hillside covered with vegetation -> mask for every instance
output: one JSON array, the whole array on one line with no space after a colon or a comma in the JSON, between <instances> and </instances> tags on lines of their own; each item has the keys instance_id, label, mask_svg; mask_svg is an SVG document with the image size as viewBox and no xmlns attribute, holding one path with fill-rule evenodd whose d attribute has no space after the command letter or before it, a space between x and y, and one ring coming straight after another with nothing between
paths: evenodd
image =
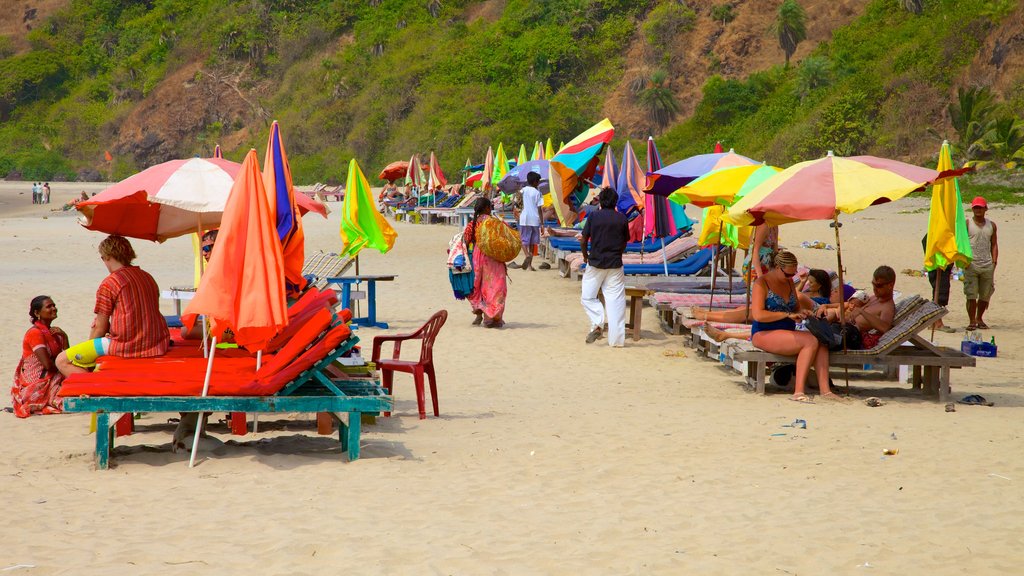
<instances>
[{"instance_id":1,"label":"hillside covered with vegetation","mask_svg":"<svg viewBox=\"0 0 1024 576\"><path fill-rule=\"evenodd\" d=\"M297 182L341 181L348 158L356 157L369 174L390 161L436 150L450 176L469 159L479 162L488 145L514 147L540 139L567 140L606 115L619 127L615 145L653 133L666 161L708 151L717 140L745 154L783 165L832 150L845 155L868 153L926 163L945 137L957 144L958 160L1011 168L1024 162L1024 37L1020 33L1024 9L1012 0L547 0L250 0L226 2L214 0L74 0L49 4L48 14L25 13L24 29L0 35L0 174L27 179L118 179L148 165L176 157L210 154L217 143L235 160L250 146L262 151L271 119L280 120Z\"/></svg>"}]
</instances>

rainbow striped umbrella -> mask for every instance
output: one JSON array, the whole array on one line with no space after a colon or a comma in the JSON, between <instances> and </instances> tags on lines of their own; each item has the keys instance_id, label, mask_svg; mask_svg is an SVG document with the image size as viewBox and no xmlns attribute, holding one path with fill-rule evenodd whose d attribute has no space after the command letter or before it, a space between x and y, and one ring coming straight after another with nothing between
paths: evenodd
<instances>
[{"instance_id":1,"label":"rainbow striped umbrella","mask_svg":"<svg viewBox=\"0 0 1024 576\"><path fill-rule=\"evenodd\" d=\"M670 195L669 199L679 204L693 204L698 207L705 208L718 204L727 206L733 203L736 199L741 198L758 185L771 176L779 172L780 168L759 164L723 168L712 171L694 180Z\"/></svg>"},{"instance_id":2,"label":"rainbow striped umbrella","mask_svg":"<svg viewBox=\"0 0 1024 576\"><path fill-rule=\"evenodd\" d=\"M530 160L536 160L545 159L544 154L544 149L540 141L536 141L531 155Z\"/></svg>"},{"instance_id":3,"label":"rainbow striped umbrella","mask_svg":"<svg viewBox=\"0 0 1024 576\"><path fill-rule=\"evenodd\" d=\"M768 223L775 225L798 221L825 219L836 220L840 212L850 214L874 205L894 201L947 175L936 170L924 168L897 161L869 156L838 157L829 152L825 158L798 163L767 178L735 203L724 217L727 221L740 225Z\"/></svg>"},{"instance_id":4,"label":"rainbow striped umbrella","mask_svg":"<svg viewBox=\"0 0 1024 576\"><path fill-rule=\"evenodd\" d=\"M550 159L548 180L556 213L562 226L571 226L572 207L568 201L569 195L573 193L581 182L596 171L597 157L614 135L614 128L610 121L606 118L577 136L564 146Z\"/></svg>"},{"instance_id":5,"label":"rainbow striped umbrella","mask_svg":"<svg viewBox=\"0 0 1024 576\"><path fill-rule=\"evenodd\" d=\"M714 170L728 167L748 165L759 165L759 162L738 154L731 150L728 152L697 155L649 172L644 192L661 196L667 196L694 180Z\"/></svg>"}]
</instances>

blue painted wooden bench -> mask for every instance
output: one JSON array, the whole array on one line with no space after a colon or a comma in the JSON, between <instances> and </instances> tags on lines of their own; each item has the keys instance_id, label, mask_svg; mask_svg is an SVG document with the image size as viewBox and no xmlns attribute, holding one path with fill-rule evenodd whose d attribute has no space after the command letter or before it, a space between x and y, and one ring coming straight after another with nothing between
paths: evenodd
<instances>
[{"instance_id":1,"label":"blue painted wooden bench","mask_svg":"<svg viewBox=\"0 0 1024 576\"><path fill-rule=\"evenodd\" d=\"M114 436L113 425L121 413L152 412L235 412L260 413L331 413L339 423L339 439L351 462L359 458L362 415L393 411L393 397L386 394L377 377L331 378L328 369L340 357L359 342L353 335L307 370L303 372L273 396L91 396L65 397L64 412L91 412L96 414L96 445L94 457L97 469L107 469Z\"/></svg>"}]
</instances>

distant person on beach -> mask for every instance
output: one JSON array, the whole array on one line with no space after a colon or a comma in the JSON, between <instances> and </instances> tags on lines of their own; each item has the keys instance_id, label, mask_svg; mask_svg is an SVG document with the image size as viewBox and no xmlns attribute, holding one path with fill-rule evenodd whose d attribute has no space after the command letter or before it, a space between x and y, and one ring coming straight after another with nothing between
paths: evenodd
<instances>
[{"instance_id":1,"label":"distant person on beach","mask_svg":"<svg viewBox=\"0 0 1024 576\"><path fill-rule=\"evenodd\" d=\"M972 218L967 219L967 228L974 259L964 272L963 284L969 321L967 331L989 328L983 319L984 313L988 310L991 297L994 291L994 275L998 260L997 226L992 220L986 218L987 201L979 195L972 200Z\"/></svg>"},{"instance_id":2,"label":"distant person on beach","mask_svg":"<svg viewBox=\"0 0 1024 576\"><path fill-rule=\"evenodd\" d=\"M201 238L200 249L204 263L208 263L211 257L219 231L216 229L205 231ZM182 337L185 339L202 339L203 335L203 322L196 322L190 330L186 332L182 327ZM218 341L225 342L229 342L233 339L230 330L226 330L224 336Z\"/></svg>"},{"instance_id":3,"label":"distant person on beach","mask_svg":"<svg viewBox=\"0 0 1024 576\"><path fill-rule=\"evenodd\" d=\"M19 418L26 418L32 414L53 414L62 412L62 401L58 396L63 378L56 365L55 360L68 346L68 339L63 330L51 323L57 318L57 308L50 296L40 295L31 300L29 310L29 315L32 325L23 338L21 359L15 371L13 386L11 390L14 414Z\"/></svg>"},{"instance_id":4,"label":"distant person on beach","mask_svg":"<svg viewBox=\"0 0 1024 576\"><path fill-rule=\"evenodd\" d=\"M580 242L583 259L587 266L583 276L581 302L590 321L591 329L586 338L586 343L592 343L602 336L602 327L607 316L609 347L623 347L625 343L625 281L622 258L628 239L627 217L615 210L617 195L613 189L604 187L599 194L601 209L590 216L584 225ZM598 296L600 291L605 299L603 306Z\"/></svg>"},{"instance_id":5,"label":"distant person on beach","mask_svg":"<svg viewBox=\"0 0 1024 576\"><path fill-rule=\"evenodd\" d=\"M543 197L538 188L541 178L539 174L531 171L527 175L527 186L521 188L523 207L519 217L519 230L523 251L525 258L521 268L525 270L528 269L532 271L536 270L532 265L533 258L540 241L541 219L541 209L543 205Z\"/></svg>"},{"instance_id":6,"label":"distant person on beach","mask_svg":"<svg viewBox=\"0 0 1024 576\"><path fill-rule=\"evenodd\" d=\"M474 271L474 287L468 298L475 316L474 325L483 325L488 328L501 328L504 324L503 317L507 293L507 269L505 263L493 259L486 255L482 249L478 249L479 236L477 232L481 224L489 218L496 218L491 215L493 206L491 200L481 197L474 202L474 216L464 229L463 238L467 248L471 251Z\"/></svg>"},{"instance_id":7,"label":"distant person on beach","mask_svg":"<svg viewBox=\"0 0 1024 576\"><path fill-rule=\"evenodd\" d=\"M39 204L41 195L41 188L39 182L33 182L32 189L32 204Z\"/></svg>"},{"instance_id":8,"label":"distant person on beach","mask_svg":"<svg viewBox=\"0 0 1024 576\"><path fill-rule=\"evenodd\" d=\"M51 190L48 182L44 184L42 190L42 196L43 200L42 203L46 204L50 204L50 196Z\"/></svg>"},{"instance_id":9,"label":"distant person on beach","mask_svg":"<svg viewBox=\"0 0 1024 576\"><path fill-rule=\"evenodd\" d=\"M161 356L167 352L169 344L169 333L165 319L159 309L159 288L153 277L132 263L136 255L129 241L122 236L110 235L99 244L99 254L109 274L101 283L96 294L95 317L89 339L72 347L57 357L57 367L64 376L94 369L97 357L108 355L130 358L139 358Z\"/></svg>"}]
</instances>

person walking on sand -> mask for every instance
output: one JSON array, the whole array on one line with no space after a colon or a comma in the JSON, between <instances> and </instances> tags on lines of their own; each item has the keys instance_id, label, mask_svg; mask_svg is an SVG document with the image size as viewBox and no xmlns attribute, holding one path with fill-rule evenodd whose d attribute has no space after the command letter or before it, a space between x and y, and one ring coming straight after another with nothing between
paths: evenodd
<instances>
[{"instance_id":1,"label":"person walking on sand","mask_svg":"<svg viewBox=\"0 0 1024 576\"><path fill-rule=\"evenodd\" d=\"M968 331L988 328L982 317L989 307L991 297L994 291L994 274L998 259L997 225L986 217L987 203L983 197L977 195L971 203L973 218L967 219L967 228L974 259L964 272L963 285L966 300L966 306L969 319Z\"/></svg>"},{"instance_id":2,"label":"person walking on sand","mask_svg":"<svg viewBox=\"0 0 1024 576\"><path fill-rule=\"evenodd\" d=\"M42 190L42 196L43 200L42 203L46 204L50 204L50 196L51 190L48 182L44 184Z\"/></svg>"},{"instance_id":3,"label":"person walking on sand","mask_svg":"<svg viewBox=\"0 0 1024 576\"><path fill-rule=\"evenodd\" d=\"M525 258L521 268L525 270L535 271L532 262L535 251L539 244L540 238L541 218L540 211L543 205L543 197L538 188L541 178L539 174L531 171L527 175L527 186L523 187L522 192L523 207L519 217L519 229L523 251Z\"/></svg>"},{"instance_id":4,"label":"person walking on sand","mask_svg":"<svg viewBox=\"0 0 1024 576\"><path fill-rule=\"evenodd\" d=\"M618 197L614 190L606 187L600 191L599 198L601 209L591 214L585 222L580 242L583 259L587 266L583 276L581 302L591 324L591 329L586 338L586 343L592 343L601 337L604 320L607 315L609 347L623 347L625 343L625 281L622 258L629 236L627 218L615 209ZM603 293L605 302L603 306L598 297L599 292Z\"/></svg>"},{"instance_id":5,"label":"person walking on sand","mask_svg":"<svg viewBox=\"0 0 1024 576\"><path fill-rule=\"evenodd\" d=\"M463 234L463 241L471 252L474 275L474 288L468 297L473 313L476 317L472 324L499 329L504 325L503 317L507 294L507 271L506 264L490 257L477 245L480 238L479 229L487 219L495 218L492 214L493 206L491 200L481 197L474 202L474 216L465 228Z\"/></svg>"}]
</instances>

